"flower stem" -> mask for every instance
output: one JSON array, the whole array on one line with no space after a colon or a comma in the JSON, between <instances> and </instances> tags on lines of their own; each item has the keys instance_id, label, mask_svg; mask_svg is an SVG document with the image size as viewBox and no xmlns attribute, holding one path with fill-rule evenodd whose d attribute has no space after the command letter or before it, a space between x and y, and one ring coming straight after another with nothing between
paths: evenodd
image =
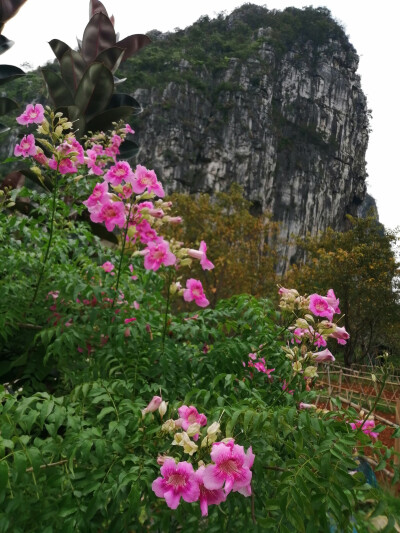
<instances>
[{"instance_id":1,"label":"flower stem","mask_svg":"<svg viewBox=\"0 0 400 533\"><path fill-rule=\"evenodd\" d=\"M170 269L168 273L167 284L167 292L166 305L164 317L164 324L162 338L162 355L164 355L165 347L165 341L168 319L169 306L170 300L170 293L171 277L171 273Z\"/></svg>"},{"instance_id":2,"label":"flower stem","mask_svg":"<svg viewBox=\"0 0 400 533\"><path fill-rule=\"evenodd\" d=\"M117 298L120 279L124 254L124 252L126 244L127 232L128 234L130 216L131 214L132 204L130 204L130 206L126 224L124 232L122 245L119 263L116 283L115 290L115 296L113 300L111 308L113 308L115 304L115 302Z\"/></svg>"},{"instance_id":3,"label":"flower stem","mask_svg":"<svg viewBox=\"0 0 400 533\"><path fill-rule=\"evenodd\" d=\"M36 299L43 276L45 271L46 265L49 255L53 235L55 214L56 209L57 199L58 186L57 173L55 176L53 192L52 205L52 210L50 228L49 237L45 254L42 266L36 286L33 298L32 297L31 305L33 305Z\"/></svg>"}]
</instances>

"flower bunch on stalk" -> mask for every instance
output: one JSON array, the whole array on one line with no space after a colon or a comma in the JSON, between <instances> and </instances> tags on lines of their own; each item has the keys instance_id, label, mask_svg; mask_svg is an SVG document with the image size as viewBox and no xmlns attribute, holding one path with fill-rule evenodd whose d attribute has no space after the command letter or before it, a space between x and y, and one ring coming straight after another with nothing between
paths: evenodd
<instances>
[{"instance_id":1,"label":"flower bunch on stalk","mask_svg":"<svg viewBox=\"0 0 400 533\"><path fill-rule=\"evenodd\" d=\"M296 289L287 289L281 286L279 290L280 298L280 306L283 311L288 311L295 314L295 323L288 328L292 333L291 344L283 348L288 359L292 361L292 369L295 374L302 374L307 381L317 377L317 363L327 363L335 361L335 358L327 347L327 338L334 338L340 344L345 344L350 337L345 329L333 321L333 316L340 313L339 302L335 295L333 289L328 290L327 295L323 296L315 293L307 297L300 295Z\"/></svg>"},{"instance_id":2,"label":"flower bunch on stalk","mask_svg":"<svg viewBox=\"0 0 400 533\"><path fill-rule=\"evenodd\" d=\"M252 466L255 457L250 446L245 453L243 446L236 444L234 438L225 438L217 441L221 426L218 422L214 422L207 427L207 417L192 406L181 405L178 409L179 418L175 419L169 419L162 424L161 431L162 435L173 434L171 445L182 449L183 454L189 455L187 460L181 461L168 454L160 455L157 460L160 467L161 476L154 480L152 484L152 489L157 496L164 499L171 509L177 509L181 498L185 501L190 503L199 501L202 516L208 516L208 505L218 505L226 500L230 492L238 492L247 497L251 495ZM161 417L165 414L167 405L164 401L165 407L161 413L160 408L163 403L161 397L155 396L142 412L143 416L149 413L159 411ZM197 471L193 465L193 456L198 452ZM196 444L200 437L202 428L204 428L200 445Z\"/></svg>"},{"instance_id":3,"label":"flower bunch on stalk","mask_svg":"<svg viewBox=\"0 0 400 533\"><path fill-rule=\"evenodd\" d=\"M91 222L105 224L106 229L111 233L118 227L122 232L122 253L126 244L139 248L132 254L143 256L145 269L156 271L163 266L168 267L173 266L177 272L180 266L191 265L193 259L197 259L205 271L215 267L207 257L207 247L205 242L201 241L199 250L183 247L181 242L168 241L159 233L164 224L180 224L181 217L173 217L168 214L172 204L163 200L165 193L162 185L158 180L154 170L150 170L139 164L133 170L128 161L121 161L117 159L120 154L120 148L128 134L134 134L133 129L127 124L115 124L115 129L108 133L102 132L85 137L79 142L72 131L73 125L61 112L55 113L48 107L44 108L39 104L34 105L30 104L22 115L17 118L19 124L28 126L32 124L38 125L36 138L33 134L25 135L15 147L14 155L32 159L31 171L45 184L45 175L52 174L53 186L57 187L60 176L73 176L74 184L86 177L93 176L98 179L91 193L83 202L90 214ZM171 294L178 293L188 302L194 301L199 306L204 307L209 304L200 281L190 278L183 287L178 277L171 287ZM121 264L116 277L116 289L118 289ZM107 262L102 266L107 273L109 265Z\"/></svg>"}]
</instances>

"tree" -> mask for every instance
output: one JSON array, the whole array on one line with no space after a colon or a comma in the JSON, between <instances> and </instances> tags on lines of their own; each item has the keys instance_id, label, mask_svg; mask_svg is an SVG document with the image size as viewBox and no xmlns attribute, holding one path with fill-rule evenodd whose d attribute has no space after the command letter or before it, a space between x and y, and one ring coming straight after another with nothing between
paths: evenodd
<instances>
[{"instance_id":1,"label":"tree","mask_svg":"<svg viewBox=\"0 0 400 533\"><path fill-rule=\"evenodd\" d=\"M294 265L287 275L286 283L296 288L301 292L325 294L329 288L333 288L340 301L340 309L345 315L343 324L350 335L350 339L344 347L344 361L347 366L370 357L372 361L376 355L388 349L397 350L400 346L397 330L400 319L400 311L398 293L399 279L399 264L396 260L393 248L398 238L396 234L388 232L373 217L359 219L348 216L351 226L349 230L343 233L330 229L315 237L308 236L305 240L299 240L298 245L307 253L304 264Z\"/></svg>"},{"instance_id":2,"label":"tree","mask_svg":"<svg viewBox=\"0 0 400 533\"><path fill-rule=\"evenodd\" d=\"M273 242L277 232L277 223L271 222L268 215L254 216L250 213L251 203L243 198L243 190L235 183L228 193L217 193L212 199L207 193L197 197L180 194L172 195L173 202L183 219L183 224L177 227L174 235L176 239L199 244L202 238L208 245L208 255L215 265L213 270L203 271L199 265L195 265L193 276L201 280L212 304L216 303L217 299L229 297L236 294L247 293L257 296L271 295L276 292L276 276L275 272L276 254L269 242Z\"/></svg>"}]
</instances>

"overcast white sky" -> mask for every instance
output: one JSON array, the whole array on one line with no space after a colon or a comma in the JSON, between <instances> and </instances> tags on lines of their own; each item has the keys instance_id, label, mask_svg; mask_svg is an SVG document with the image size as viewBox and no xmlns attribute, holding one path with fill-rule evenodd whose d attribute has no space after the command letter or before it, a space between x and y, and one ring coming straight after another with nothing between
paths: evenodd
<instances>
[{"instance_id":1,"label":"overcast white sky","mask_svg":"<svg viewBox=\"0 0 400 533\"><path fill-rule=\"evenodd\" d=\"M371 136L367 153L368 191L376 199L381 222L391 229L400 226L400 174L398 161L400 117L399 94L400 79L398 57L399 52L398 23L400 16L400 0L324 0L320 2L312 0L253 0L253 4L264 5L270 9L283 9L289 6L301 7L308 5L329 7L334 17L342 23L360 57L359 73L361 77L363 91L368 97L368 106L373 112ZM2 34L15 42L15 46L1 57L0 63L22 65L25 61L36 67L54 57L47 42L56 37L75 48L77 36L81 37L88 20L89 0L27 0L15 18L6 24ZM201 2L186 0L149 0L145 2L129 0L102 0L109 14L115 14L116 28L121 38L136 33L144 33L152 29L163 31L173 31L176 27L184 28L206 14L212 17L223 11L228 13L246 2L238 0L205 0Z\"/></svg>"}]
</instances>

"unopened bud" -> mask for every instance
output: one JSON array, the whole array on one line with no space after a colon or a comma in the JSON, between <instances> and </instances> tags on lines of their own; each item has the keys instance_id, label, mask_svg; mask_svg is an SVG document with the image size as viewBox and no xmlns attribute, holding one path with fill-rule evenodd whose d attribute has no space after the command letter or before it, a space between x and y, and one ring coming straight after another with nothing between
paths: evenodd
<instances>
[{"instance_id":1,"label":"unopened bud","mask_svg":"<svg viewBox=\"0 0 400 533\"><path fill-rule=\"evenodd\" d=\"M167 408L168 402L162 401L158 409L161 419L165 414L167 410Z\"/></svg>"}]
</instances>

